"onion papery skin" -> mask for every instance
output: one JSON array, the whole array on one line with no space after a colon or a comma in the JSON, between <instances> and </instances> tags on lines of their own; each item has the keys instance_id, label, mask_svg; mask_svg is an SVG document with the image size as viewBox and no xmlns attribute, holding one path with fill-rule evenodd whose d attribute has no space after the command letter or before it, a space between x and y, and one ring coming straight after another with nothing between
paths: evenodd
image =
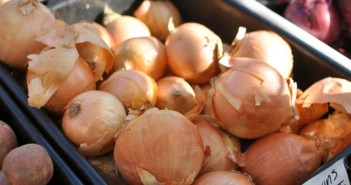
<instances>
[{"instance_id":1,"label":"onion papery skin","mask_svg":"<svg viewBox=\"0 0 351 185\"><path fill-rule=\"evenodd\" d=\"M221 39L212 31L208 28L201 24L192 22L188 22L183 24L182 24L170 32L165 42L168 66L175 75L183 78L190 83L197 84L204 84L220 72L218 62L223 53L223 48Z\"/></svg>"},{"instance_id":2,"label":"onion papery skin","mask_svg":"<svg viewBox=\"0 0 351 185\"><path fill-rule=\"evenodd\" d=\"M268 185L277 184L292 185L301 184L311 176L322 164L323 155L319 150L316 144L313 140L294 134L282 133L276 132L278 133L273 133L257 140L248 147L244 154L245 156L245 167L241 168L242 172L246 173L252 177L254 183L262 185Z\"/></svg>"},{"instance_id":3,"label":"onion papery skin","mask_svg":"<svg viewBox=\"0 0 351 185\"><path fill-rule=\"evenodd\" d=\"M341 27L340 16L336 10L332 2L328 0L292 0L286 8L284 13L284 17L296 25L325 43L329 44L336 40L339 36L341 31Z\"/></svg>"},{"instance_id":4,"label":"onion papery skin","mask_svg":"<svg viewBox=\"0 0 351 185\"><path fill-rule=\"evenodd\" d=\"M96 89L96 85L93 72L88 65L83 59L79 58L78 59L72 71L60 87L50 98L44 107L50 111L57 114L62 114L67 103L76 96L82 93L87 91Z\"/></svg>"},{"instance_id":5,"label":"onion papery skin","mask_svg":"<svg viewBox=\"0 0 351 185\"><path fill-rule=\"evenodd\" d=\"M55 18L51 11L37 0L13 0L0 5L0 44L0 60L9 66L18 69L24 69L28 63L27 56L43 49L45 45L35 40L38 35L54 27Z\"/></svg>"},{"instance_id":6,"label":"onion papery skin","mask_svg":"<svg viewBox=\"0 0 351 185\"><path fill-rule=\"evenodd\" d=\"M141 71L153 78L157 80L163 76L166 70L167 64L166 49L163 43L154 37L148 36L150 37L141 37L131 38L124 41L120 43L120 45L116 48L115 53L115 58L113 64L114 71L122 69L133 69Z\"/></svg>"},{"instance_id":7,"label":"onion papery skin","mask_svg":"<svg viewBox=\"0 0 351 185\"><path fill-rule=\"evenodd\" d=\"M80 94L73 99L68 103L62 118L62 128L64 133L72 142L78 146L78 151L83 155L89 157L98 156L106 153L112 151L115 143L114 136L122 127L125 122L126 114L124 107L118 99L111 94L107 92L96 90L91 90Z\"/></svg>"},{"instance_id":8,"label":"onion papery skin","mask_svg":"<svg viewBox=\"0 0 351 185\"><path fill-rule=\"evenodd\" d=\"M287 42L280 36L276 33L271 31L265 30L256 30L258 31L253 31L245 34L245 35L237 44L233 46L232 54L231 58L244 57L252 58L263 62L267 63L277 70L287 80L291 75L293 67L293 56L291 48L288 42Z\"/></svg>"},{"instance_id":9,"label":"onion papery skin","mask_svg":"<svg viewBox=\"0 0 351 185\"><path fill-rule=\"evenodd\" d=\"M251 177L246 174L242 173L238 171L230 171L218 170L220 171L215 171L207 173L198 177L193 184L194 185L213 185L217 184L228 185L254 185L254 184L251 179Z\"/></svg>"},{"instance_id":10,"label":"onion papery skin","mask_svg":"<svg viewBox=\"0 0 351 185\"><path fill-rule=\"evenodd\" d=\"M151 33L147 25L140 20L134 17L126 15L122 15L119 17L114 19L106 24L105 26L107 30L110 34L113 39L115 48L116 46L117 48L119 44L125 40L130 39L128 38L142 37L151 36Z\"/></svg>"},{"instance_id":11,"label":"onion papery skin","mask_svg":"<svg viewBox=\"0 0 351 185\"><path fill-rule=\"evenodd\" d=\"M106 27L96 22L88 20L84 20L74 24L79 25L80 25L87 29L88 29L95 32L105 43L110 49L114 49L114 42L111 35L110 34L107 30Z\"/></svg>"},{"instance_id":12,"label":"onion papery skin","mask_svg":"<svg viewBox=\"0 0 351 185\"><path fill-rule=\"evenodd\" d=\"M168 109L177 111L183 114L187 113L189 111L194 108L197 104L195 97L195 93L191 85L184 79L180 77L174 76L166 76L157 81L158 92L157 96L156 107L160 109Z\"/></svg>"},{"instance_id":13,"label":"onion papery skin","mask_svg":"<svg viewBox=\"0 0 351 185\"><path fill-rule=\"evenodd\" d=\"M205 157L202 166L202 168L199 174L200 175L219 170L237 170L238 166L235 161L235 153L241 153L241 147L238 139L232 136L221 129L220 129L215 120L207 119L204 117L198 117L192 121L196 126L199 132L202 139L205 151Z\"/></svg>"},{"instance_id":14,"label":"onion papery skin","mask_svg":"<svg viewBox=\"0 0 351 185\"><path fill-rule=\"evenodd\" d=\"M137 70L131 70L120 70L115 72L106 80L100 85L99 90L108 92L112 94L121 101L125 108L129 109L138 110L154 107L156 103L158 90L156 82L149 76L144 73Z\"/></svg>"},{"instance_id":15,"label":"onion papery skin","mask_svg":"<svg viewBox=\"0 0 351 185\"><path fill-rule=\"evenodd\" d=\"M133 120L127 123L125 127L117 136L114 152L114 158L118 171L127 182L134 185L160 183L167 185L174 184L192 184L199 172L204 158L204 152L201 138L194 124L188 119L178 112L170 110L159 110L155 108L150 109L140 116Z\"/></svg>"},{"instance_id":16,"label":"onion papery skin","mask_svg":"<svg viewBox=\"0 0 351 185\"><path fill-rule=\"evenodd\" d=\"M151 34L162 41L164 41L167 37L170 31L168 25L169 27L169 22L172 17L172 22L171 24L176 27L181 24L181 14L171 1L160 1L144 0L134 12L133 15L137 18L144 22L148 27L150 30Z\"/></svg>"},{"instance_id":17,"label":"onion papery skin","mask_svg":"<svg viewBox=\"0 0 351 185\"><path fill-rule=\"evenodd\" d=\"M258 61L242 59L237 58L232 68L218 76L212 83L214 91L212 99L214 113L219 122L224 129L235 136L240 138L251 139L257 138L273 132L279 129L285 121L291 118L292 114L290 106L290 94L288 85L280 73L266 63Z\"/></svg>"}]
</instances>

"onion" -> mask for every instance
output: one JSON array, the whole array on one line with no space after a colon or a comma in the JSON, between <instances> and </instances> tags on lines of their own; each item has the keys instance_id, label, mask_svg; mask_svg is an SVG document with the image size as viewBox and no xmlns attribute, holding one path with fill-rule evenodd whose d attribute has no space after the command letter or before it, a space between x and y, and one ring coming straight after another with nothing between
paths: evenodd
<instances>
[{"instance_id":1,"label":"onion","mask_svg":"<svg viewBox=\"0 0 351 185\"><path fill-rule=\"evenodd\" d=\"M325 43L329 44L336 40L341 32L341 27L340 18L338 13L332 3L328 0L292 0L288 5L284 13L284 17L304 30L317 38Z\"/></svg>"},{"instance_id":2,"label":"onion","mask_svg":"<svg viewBox=\"0 0 351 185\"><path fill-rule=\"evenodd\" d=\"M124 41L117 47L115 51L114 70L125 69L135 69L141 71L150 76L156 80L163 76L166 70L167 64L166 49L163 43L154 37L148 36L150 37L141 37L131 38Z\"/></svg>"},{"instance_id":3,"label":"onion","mask_svg":"<svg viewBox=\"0 0 351 185\"><path fill-rule=\"evenodd\" d=\"M32 54L28 56L29 60L27 73L28 103L31 106L38 108L40 108L46 104L48 100L52 97L65 81L72 71L79 57L78 51L74 48L59 47L57 48L47 48L43 50L40 54Z\"/></svg>"},{"instance_id":4,"label":"onion","mask_svg":"<svg viewBox=\"0 0 351 185\"><path fill-rule=\"evenodd\" d=\"M277 184L292 185L301 184L315 172L321 165L323 156L313 140L295 134L279 133L272 133L253 142L247 149L244 154L245 160L245 166L241 170L251 176L254 183L262 185L270 185Z\"/></svg>"},{"instance_id":5,"label":"onion","mask_svg":"<svg viewBox=\"0 0 351 185\"><path fill-rule=\"evenodd\" d=\"M126 114L125 109L118 99L111 94L103 91L91 90L80 94L69 102L62 118L62 128L64 133L72 142L78 146L78 151L85 156L99 156L113 150L114 144L114 136L122 127L125 122Z\"/></svg>"},{"instance_id":6,"label":"onion","mask_svg":"<svg viewBox=\"0 0 351 185\"><path fill-rule=\"evenodd\" d=\"M96 86L93 72L92 71L84 60L79 57L72 71L56 92L52 95L48 101L45 106L49 111L60 114L63 113L64 109L68 102L76 96L86 91L96 89Z\"/></svg>"},{"instance_id":7,"label":"onion","mask_svg":"<svg viewBox=\"0 0 351 185\"><path fill-rule=\"evenodd\" d=\"M103 24L112 37L114 42L114 46L116 47L122 42L130 38L139 37L144 37L151 36L151 33L147 25L140 20L132 16L126 15L122 15L118 14L108 7L107 6L104 10L104 17Z\"/></svg>"},{"instance_id":8,"label":"onion","mask_svg":"<svg viewBox=\"0 0 351 185\"><path fill-rule=\"evenodd\" d=\"M181 114L175 111L169 110L158 110L155 108L147 110L144 114L129 122L117 136L114 152L114 157L118 171L127 182L134 185L141 184L191 184L199 173L204 157L204 152L201 138L196 128L192 122Z\"/></svg>"},{"instance_id":9,"label":"onion","mask_svg":"<svg viewBox=\"0 0 351 185\"><path fill-rule=\"evenodd\" d=\"M201 170L199 174L200 175L214 171L221 170L235 170L239 167L236 163L236 153L240 153L241 147L238 139L232 136L224 131L218 127L216 120L212 120L205 117L200 116L191 121L196 125L202 139L205 151L205 155Z\"/></svg>"},{"instance_id":10,"label":"onion","mask_svg":"<svg viewBox=\"0 0 351 185\"><path fill-rule=\"evenodd\" d=\"M168 109L177 111L183 114L185 114L195 107L197 104L196 98L195 97L195 93L191 85L186 81L183 78L175 76L166 76L168 77L164 77L157 81L158 92L157 96L156 107L160 109Z\"/></svg>"},{"instance_id":11,"label":"onion","mask_svg":"<svg viewBox=\"0 0 351 185\"><path fill-rule=\"evenodd\" d=\"M167 52L167 60L170 68L174 74L183 78L191 83L199 84L203 84L207 83L210 79L219 73L219 69L218 62L223 53L223 48L221 39L213 32L208 28L201 24L192 22L188 22L181 25L172 30L167 38L165 43Z\"/></svg>"},{"instance_id":12,"label":"onion","mask_svg":"<svg viewBox=\"0 0 351 185\"><path fill-rule=\"evenodd\" d=\"M126 109L141 110L156 106L157 94L158 91L156 82L150 77L144 73L136 70L130 70L120 70L113 73L107 80L103 81L99 88L99 90L105 91L110 93L119 99Z\"/></svg>"},{"instance_id":13,"label":"onion","mask_svg":"<svg viewBox=\"0 0 351 185\"><path fill-rule=\"evenodd\" d=\"M179 11L178 10L171 1L160 1L144 0L134 12L133 15L137 18L144 22L148 27L150 30L152 35L161 40L164 41L167 37L170 31L168 28L171 19L173 26L178 26L181 22L181 16Z\"/></svg>"},{"instance_id":14,"label":"onion","mask_svg":"<svg viewBox=\"0 0 351 185\"><path fill-rule=\"evenodd\" d=\"M0 61L14 68L23 69L27 66L27 61L26 59L27 55L40 51L45 45L35 40L36 36L53 28L55 21L54 16L48 8L36 0L12 0L0 6L0 44Z\"/></svg>"},{"instance_id":15,"label":"onion","mask_svg":"<svg viewBox=\"0 0 351 185\"><path fill-rule=\"evenodd\" d=\"M277 70L285 79L288 79L291 75L293 67L293 56L291 48L289 44L280 36L276 33L271 31L265 30L259 30L246 33L246 30L241 30L245 28L240 28L238 34L232 44L232 48L231 55L232 58L242 57L246 57L251 58L267 63ZM230 62L235 62L234 60Z\"/></svg>"},{"instance_id":16,"label":"onion","mask_svg":"<svg viewBox=\"0 0 351 185\"><path fill-rule=\"evenodd\" d=\"M221 125L225 130L237 137L249 139L257 138L275 131L279 129L283 123L292 117L292 112L290 106L290 95L289 88L286 82L279 72L266 63L252 59L246 58L236 58L232 68L220 75L212 81L213 86L212 99L208 100L212 103L213 112Z\"/></svg>"},{"instance_id":17,"label":"onion","mask_svg":"<svg viewBox=\"0 0 351 185\"><path fill-rule=\"evenodd\" d=\"M229 171L219 170L221 171L216 171L210 172L198 177L193 184L194 185L212 185L216 184L235 185L255 185L252 181L251 177L246 174L242 173L238 171Z\"/></svg>"},{"instance_id":18,"label":"onion","mask_svg":"<svg viewBox=\"0 0 351 185\"><path fill-rule=\"evenodd\" d=\"M336 111L324 119L320 119L309 123L303 127L299 134L299 135L313 139L317 144L321 148L323 148L327 153L331 149L335 147L337 143L344 139L347 135L351 133L351 118L347 113L341 112Z\"/></svg>"}]
</instances>

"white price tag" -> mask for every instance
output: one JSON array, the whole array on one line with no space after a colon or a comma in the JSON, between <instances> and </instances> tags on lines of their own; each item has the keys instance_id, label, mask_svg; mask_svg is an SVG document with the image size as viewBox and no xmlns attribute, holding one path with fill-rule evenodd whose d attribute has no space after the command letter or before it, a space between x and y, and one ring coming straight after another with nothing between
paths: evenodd
<instances>
[{"instance_id":1,"label":"white price tag","mask_svg":"<svg viewBox=\"0 0 351 185\"><path fill-rule=\"evenodd\" d=\"M347 172L344 165L344 158L342 158L326 169L319 174L318 174L303 184L304 185L350 185L349 176L348 178Z\"/></svg>"}]
</instances>

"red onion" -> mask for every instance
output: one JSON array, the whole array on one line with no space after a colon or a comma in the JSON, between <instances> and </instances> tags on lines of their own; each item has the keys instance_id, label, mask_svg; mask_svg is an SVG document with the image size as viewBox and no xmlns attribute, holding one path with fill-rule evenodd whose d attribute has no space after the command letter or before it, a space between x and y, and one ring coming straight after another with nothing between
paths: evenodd
<instances>
[{"instance_id":1,"label":"red onion","mask_svg":"<svg viewBox=\"0 0 351 185\"><path fill-rule=\"evenodd\" d=\"M341 29L340 17L330 0L292 0L287 7L284 13L285 18L295 24L309 33L327 44L331 43L336 40L340 33Z\"/></svg>"}]
</instances>

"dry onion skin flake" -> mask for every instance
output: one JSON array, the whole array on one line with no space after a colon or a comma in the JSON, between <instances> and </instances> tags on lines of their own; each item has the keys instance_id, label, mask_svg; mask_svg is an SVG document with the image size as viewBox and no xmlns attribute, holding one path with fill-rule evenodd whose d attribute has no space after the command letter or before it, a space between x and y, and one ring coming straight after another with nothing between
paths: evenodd
<instances>
[{"instance_id":1,"label":"dry onion skin flake","mask_svg":"<svg viewBox=\"0 0 351 185\"><path fill-rule=\"evenodd\" d=\"M326 77L316 82L304 91L296 101L296 103L300 104L304 107L308 107L313 104L320 103L335 103L343 107L348 114L351 114L351 100L350 96L351 88L351 82L347 80L342 78L330 77Z\"/></svg>"}]
</instances>

